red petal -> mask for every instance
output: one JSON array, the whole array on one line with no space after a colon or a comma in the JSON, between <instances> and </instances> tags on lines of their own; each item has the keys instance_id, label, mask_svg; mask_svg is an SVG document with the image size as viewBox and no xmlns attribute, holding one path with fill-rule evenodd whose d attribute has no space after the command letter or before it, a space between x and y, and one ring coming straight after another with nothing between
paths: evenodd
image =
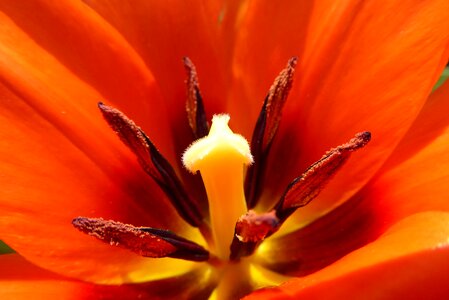
<instances>
[{"instance_id":1,"label":"red petal","mask_svg":"<svg viewBox=\"0 0 449 300\"><path fill-rule=\"evenodd\" d=\"M234 6L215 1L204 1L198 0L187 2L152 1L140 0L129 2L117 0L113 1L89 1L88 4L101 16L118 30L142 57L155 76L170 110L170 117L176 138L174 141L180 154L191 143L191 134L186 118L185 105L187 94L185 83L185 73L182 61L183 57L188 56L197 67L200 86L209 120L213 113L223 113L224 103L228 89L227 82L231 69L226 57L230 55L229 48L234 32L230 19L234 18L235 10Z\"/></svg>"},{"instance_id":2,"label":"red petal","mask_svg":"<svg viewBox=\"0 0 449 300\"><path fill-rule=\"evenodd\" d=\"M447 183L449 176L449 122L447 115L449 108L449 82L446 83L430 97L425 107L401 143L395 151L393 156L387 161L379 176L367 187L365 192L368 196L367 203L371 202L377 213L381 223L386 225L410 214L428 210L440 210L449 211L449 204L448 200L449 190Z\"/></svg>"},{"instance_id":3,"label":"red petal","mask_svg":"<svg viewBox=\"0 0 449 300\"><path fill-rule=\"evenodd\" d=\"M399 164L411 158L416 155L421 151L427 151L423 148L429 147L434 148L433 143L442 138L449 126L449 119L446 114L449 110L449 81L446 82L430 95L420 113L389 159L385 164L383 169L381 171L386 171L395 167Z\"/></svg>"},{"instance_id":4,"label":"red petal","mask_svg":"<svg viewBox=\"0 0 449 300\"><path fill-rule=\"evenodd\" d=\"M449 290L447 286L447 268L449 268L449 214L441 212L429 212L414 215L396 224L386 232L376 241L348 255L334 264L318 272L306 277L293 280L275 289L257 292L245 299L285 299L289 297L293 298L316 299L342 299L346 298L359 299L444 299Z\"/></svg>"},{"instance_id":5,"label":"red petal","mask_svg":"<svg viewBox=\"0 0 449 300\"><path fill-rule=\"evenodd\" d=\"M83 299L88 298L91 294L91 289L89 284L85 284L76 281L72 281L40 268L30 263L20 256L15 254L9 255L0 255L0 263L2 266L2 271L0 274L0 297L3 299L36 299L40 300L51 299Z\"/></svg>"},{"instance_id":6,"label":"red petal","mask_svg":"<svg viewBox=\"0 0 449 300\"><path fill-rule=\"evenodd\" d=\"M125 251L120 251L84 236L71 227L70 220L79 215L109 218L129 223L170 229L190 238L165 197L139 167L133 154L122 145L98 112L96 103L104 97L139 120L145 119L144 128L158 129L148 131L161 150L171 150L171 145L161 143L167 138L165 115L153 78L137 55L115 30L80 2L59 2L35 1L31 2L2 2L0 18L3 27L0 46L1 107L0 114L1 155L4 159L1 165L1 196L0 205L2 213L0 230L2 238L15 249L30 260L49 269L71 276L104 282L116 282L140 280L173 274L172 260L164 261L145 260ZM175 272L182 272L191 265L175 262L178 267Z\"/></svg>"},{"instance_id":7,"label":"red petal","mask_svg":"<svg viewBox=\"0 0 449 300\"><path fill-rule=\"evenodd\" d=\"M45 84L44 92L48 89L63 92L72 104L79 105L89 100L84 90L67 78L75 76L94 88L98 92L94 95L95 103L104 100L123 111L139 124L148 132L152 132L151 138L165 152L171 150L170 145L161 145L166 138L168 129L167 116L159 90L152 75L148 70L143 61L122 36L111 26L84 4L78 1L49 2L45 1L18 2L12 1L4 1L0 3L1 21L3 25L1 49L2 57L1 61L2 77L6 76L7 81L13 73L23 81L37 75Z\"/></svg>"},{"instance_id":8,"label":"red petal","mask_svg":"<svg viewBox=\"0 0 449 300\"><path fill-rule=\"evenodd\" d=\"M377 170L390 154L413 121L447 60L449 34L449 3L443 0L409 0L405 1L371 2L348 2L344 5L331 1L318 1L313 4L298 3L281 5L267 2L249 5L240 38L237 43L236 59L234 65L236 81L229 108L231 115L246 129L256 120L258 108L271 81L277 71L269 72L281 68L285 59L296 54L299 58L296 80L286 105L278 136L273 146L271 168L267 169L277 180L267 180L266 201L274 201L291 179L319 157L325 150L346 140L355 133L367 130L372 132L373 142L368 148L355 156L315 202L303 210L300 220L306 222L348 198L362 186ZM250 35L257 30L264 33L262 38ZM262 18L263 13L271 18Z\"/></svg>"},{"instance_id":9,"label":"red petal","mask_svg":"<svg viewBox=\"0 0 449 300\"><path fill-rule=\"evenodd\" d=\"M199 269L178 277L164 280L147 283L130 285L97 285L79 281L75 281L55 274L40 268L31 264L18 255L0 255L0 265L2 265L2 271L0 275L0 299L34 299L38 300L57 299L71 299L75 300L92 299L122 299L126 300L141 299L178 299L180 294L193 298L197 297L204 298L209 294L213 286L213 280L204 274L205 269Z\"/></svg>"},{"instance_id":10,"label":"red petal","mask_svg":"<svg viewBox=\"0 0 449 300\"><path fill-rule=\"evenodd\" d=\"M1 101L0 120L0 154L3 158L0 180L1 189L0 204L0 236L17 251L37 264L66 275L98 281L120 282L124 280L132 281L136 279L133 274L143 272L141 280L148 276L172 275L171 262L145 260L134 254L119 250L88 238L71 227L71 219L80 215L113 219L128 223L171 229L188 238L190 234L183 232L186 224L180 221L163 195L140 168L136 160L114 135L102 118L88 108L84 109L82 102L75 105L65 94L41 93L42 83L34 78L28 82L30 91L24 99L2 85L0 92ZM86 98L92 100L92 91L79 83L78 87L84 89ZM41 104L48 103L48 107L40 105L34 109L27 104L34 104L34 100ZM190 264L178 264L175 260L179 272ZM66 76L67 83L78 83L74 80ZM147 272L156 268L159 272Z\"/></svg>"},{"instance_id":11,"label":"red petal","mask_svg":"<svg viewBox=\"0 0 449 300\"><path fill-rule=\"evenodd\" d=\"M449 120L446 115L449 110L449 82L447 82L429 98L423 110L392 156L386 163L378 176L373 180L361 191L341 206L300 230L268 242L276 245L270 248L271 257L266 257L263 263L271 268L297 275L309 274L333 262L352 250L361 246L375 238L393 223L411 214L429 210L440 210L449 211L449 204L447 200L448 190L447 181L449 177L449 161L447 155L449 151ZM277 255L276 252L282 252L284 255ZM332 248L325 246L332 243Z\"/></svg>"}]
</instances>

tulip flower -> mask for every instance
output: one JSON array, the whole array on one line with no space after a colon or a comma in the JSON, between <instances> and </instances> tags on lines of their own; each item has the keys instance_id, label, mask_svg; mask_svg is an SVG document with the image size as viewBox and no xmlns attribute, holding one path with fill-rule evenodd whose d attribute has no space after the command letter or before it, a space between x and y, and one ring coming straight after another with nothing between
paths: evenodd
<instances>
[{"instance_id":1,"label":"tulip flower","mask_svg":"<svg viewBox=\"0 0 449 300\"><path fill-rule=\"evenodd\" d=\"M0 238L18 253L0 256L0 299L237 299L243 297L250 299L427 299L444 298L448 292L446 271L449 266L449 193L446 182L449 175L449 118L449 82L432 91L449 58L449 4L446 0L366 1L119 1L20 1L0 0L0 152Z\"/></svg>"}]
</instances>

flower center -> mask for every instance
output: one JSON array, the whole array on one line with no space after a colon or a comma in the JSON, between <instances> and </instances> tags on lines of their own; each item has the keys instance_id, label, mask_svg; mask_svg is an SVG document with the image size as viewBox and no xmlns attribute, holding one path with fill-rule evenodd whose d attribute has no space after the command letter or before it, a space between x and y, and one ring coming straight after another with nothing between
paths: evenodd
<instances>
[{"instance_id":1,"label":"flower center","mask_svg":"<svg viewBox=\"0 0 449 300\"><path fill-rule=\"evenodd\" d=\"M212 125L208 136L202 138L193 143L185 152L183 156L183 162L186 168L193 173L200 172L206 189L209 205L210 219L214 243L214 249L216 254L220 259L227 260L230 255L230 246L234 236L234 228L239 217L246 213L247 209L243 187L245 167L253 162L248 143L245 138L238 134L234 134L228 126L228 122L230 118L228 115L215 115L212 121Z\"/></svg>"},{"instance_id":2,"label":"flower center","mask_svg":"<svg viewBox=\"0 0 449 300\"><path fill-rule=\"evenodd\" d=\"M195 69L191 61L185 57L184 62L187 73L187 118L195 140L183 155L184 166L192 173L200 172L206 190L209 207L209 216L205 215L198 200L191 197L176 171L141 128L115 108L99 103L99 108L107 122L120 138L136 156L143 169L161 188L177 212L189 225L198 229L208 242L208 249L171 231L159 228L139 227L101 218L79 217L73 219L72 224L81 231L109 244L127 249L145 257L157 258L168 257L193 261L207 261L212 265L218 282L214 295L219 299L237 298L255 287L254 281L265 284L281 281L276 273L262 272L266 275L253 275L251 269L255 262L250 257L262 242L276 232L293 212L315 199L334 174L338 172L353 152L365 146L370 140L371 136L369 132L358 133L346 143L330 150L303 173L292 180L279 199L273 199L272 209L262 213L257 213L251 209L257 205L264 186L267 158L280 123L282 110L292 84L296 58L290 59L286 67L275 80L264 102L254 129L250 145L245 138L232 132L228 125L229 115L215 115L209 131Z\"/></svg>"}]
</instances>

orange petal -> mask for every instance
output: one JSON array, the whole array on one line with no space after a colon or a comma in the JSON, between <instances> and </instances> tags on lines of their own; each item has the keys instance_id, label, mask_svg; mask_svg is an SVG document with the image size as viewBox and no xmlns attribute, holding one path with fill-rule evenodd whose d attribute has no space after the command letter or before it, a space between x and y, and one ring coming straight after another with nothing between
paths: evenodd
<instances>
[{"instance_id":1,"label":"orange petal","mask_svg":"<svg viewBox=\"0 0 449 300\"><path fill-rule=\"evenodd\" d=\"M30 298L42 300L49 299L84 299L89 297L91 290L90 284L86 284L76 281L72 281L31 264L22 257L16 254L0 255L0 263L2 266L2 271L0 274L0 297L3 299L30 299Z\"/></svg>"},{"instance_id":2,"label":"orange petal","mask_svg":"<svg viewBox=\"0 0 449 300\"><path fill-rule=\"evenodd\" d=\"M103 217L137 225L168 228L188 238L188 234L179 229L187 225L179 220L163 194L139 167L135 157L125 148L96 111L94 100L96 93L68 73L61 73L66 84L50 90L40 78L41 74L31 67L18 74L6 74L14 91L1 84L0 89L1 106L0 115L0 154L2 158L0 184L2 188L0 192L0 235L10 246L33 262L46 268L71 276L102 282L115 282L143 280L156 276L167 276L173 273L172 264L179 264L174 260L163 261L145 260L135 255L98 242L78 232L71 225L71 220L77 216ZM68 85L79 92L74 98L82 99L75 104L69 95L60 90ZM180 264L176 272L182 272L191 264ZM41 55L40 59L53 61L47 56ZM15 72L19 72L21 68L11 68ZM147 272L151 269L158 272Z\"/></svg>"},{"instance_id":3,"label":"orange petal","mask_svg":"<svg viewBox=\"0 0 449 300\"><path fill-rule=\"evenodd\" d=\"M318 40L318 36L306 35L308 24L313 16L312 6L318 1L285 1L281 2L263 1L245 1L245 5L240 8L236 25L238 29L233 46L234 55L232 63L232 88L228 96L227 112L231 115L233 123L238 124L238 132L250 139L253 129L264 100L274 80L290 58L297 56L299 65L304 63L302 54L307 43L306 38ZM335 16L335 9L320 10L319 13ZM300 65L295 75L297 80L303 71ZM327 19L320 15L321 23ZM291 94L287 102L293 100ZM296 80L293 85L297 85Z\"/></svg>"},{"instance_id":4,"label":"orange petal","mask_svg":"<svg viewBox=\"0 0 449 300\"><path fill-rule=\"evenodd\" d=\"M55 274L33 265L18 255L2 255L0 258L0 265L2 265L2 271L0 275L0 299L34 299L38 300L55 299L71 299L75 300L92 299L122 299L126 300L139 299L153 299L157 298L172 299L177 299L180 294L193 298L203 298L207 297L213 288L214 282L204 274L205 269L199 269L191 272L179 277L142 284L126 285L97 285L79 281L75 281Z\"/></svg>"},{"instance_id":5,"label":"orange petal","mask_svg":"<svg viewBox=\"0 0 449 300\"><path fill-rule=\"evenodd\" d=\"M187 93L185 84L186 76L182 60L184 56L190 57L197 69L200 87L208 122L213 114L226 112L224 106L230 78L230 62L232 54L232 44L236 29L234 21L242 4L238 1L206 1L196 0L188 2L180 1L175 3L170 1L138 0L131 2L118 0L108 1L88 1L88 5L110 24L116 28L142 58L154 74L163 96L163 101L168 108L171 131L171 136L177 136L172 142L176 152L180 156L191 143L193 136L188 124L185 108ZM191 187L190 192L197 198L205 198L204 191L200 178L195 178L183 170L183 166L176 161L182 172L183 179Z\"/></svg>"},{"instance_id":6,"label":"orange petal","mask_svg":"<svg viewBox=\"0 0 449 300\"><path fill-rule=\"evenodd\" d=\"M31 3L2 2L0 18L2 23L0 48L1 108L1 154L4 159L1 165L1 236L14 249L38 265L71 276L101 282L117 282L143 280L184 272L190 265L171 260L147 260L96 241L77 232L70 223L75 216L103 217L137 225L168 228L188 238L190 234L184 230L185 223L180 222L166 198L139 167L134 156L120 142L98 112L96 104L105 97L137 119L149 119L142 124L144 128L156 129L147 131L163 152L173 156L171 143L163 143L167 138L167 124L162 122L166 115L160 101L153 78L137 55L120 35L89 8L78 2L59 2L35 1Z\"/></svg>"},{"instance_id":7,"label":"orange petal","mask_svg":"<svg viewBox=\"0 0 449 300\"><path fill-rule=\"evenodd\" d=\"M430 210L449 210L447 183L449 176L447 153L449 153L449 120L446 115L449 110L449 82L446 82L440 89L433 93L418 117L393 154L384 165L378 176L374 179L362 190L342 205L303 228L297 231L268 242L273 245L262 261L267 267L299 276L311 273L329 264L376 237L393 223L413 213ZM325 246L332 242L332 249ZM285 255L276 255L281 251Z\"/></svg>"},{"instance_id":8,"label":"orange petal","mask_svg":"<svg viewBox=\"0 0 449 300\"><path fill-rule=\"evenodd\" d=\"M2 69L6 68L2 72L14 73L23 80L26 74L30 76L36 75L45 82L46 88L63 91L71 102L79 105L87 100L83 90L79 91L77 86L67 82L67 76L76 76L97 91L95 102L104 101L117 107L128 115L148 132L152 132L151 138L167 153L171 148L167 145L160 145L167 137L167 114L158 88L152 75L148 70L144 62L117 31L83 3L78 1L36 1L28 2L2 1L0 5L2 29L1 34Z\"/></svg>"},{"instance_id":9,"label":"orange petal","mask_svg":"<svg viewBox=\"0 0 449 300\"><path fill-rule=\"evenodd\" d=\"M449 178L449 122L447 116L449 109L449 82L447 82L432 95L422 112L392 156L386 163L379 176L367 187L365 192L368 196L367 203L372 202L383 224L387 225L396 220L413 213L428 210L440 210L449 211L449 204L447 200L449 193L447 182Z\"/></svg>"},{"instance_id":10,"label":"orange petal","mask_svg":"<svg viewBox=\"0 0 449 300\"><path fill-rule=\"evenodd\" d=\"M186 120L185 104L187 93L185 85L186 77L182 61L182 57L189 56L197 68L200 87L204 99L206 112L209 120L213 113L219 113L223 112L225 96L227 91L226 83L229 72L229 67L225 58L229 55L227 42L232 39L233 28L226 32L222 32L224 27L229 28L235 15L234 5L228 5L219 1L205 1L197 0L189 2L152 1L142 0L130 2L117 0L113 1L89 1L88 5L118 30L142 57L155 76L170 110L170 118L172 122L172 127L177 137L176 142L180 154L192 142L184 137L192 137Z\"/></svg>"},{"instance_id":11,"label":"orange petal","mask_svg":"<svg viewBox=\"0 0 449 300\"><path fill-rule=\"evenodd\" d=\"M395 225L382 235L379 239L348 255L332 265L312 275L290 281L275 289L257 292L245 299L295 299L299 298L310 299L342 299L347 298L366 299L443 299L447 294L447 269L449 265L449 214L442 212L428 212L411 216Z\"/></svg>"},{"instance_id":12,"label":"orange petal","mask_svg":"<svg viewBox=\"0 0 449 300\"><path fill-rule=\"evenodd\" d=\"M447 113L449 110L449 81L445 81L437 90L435 90L427 100L423 108L418 116L388 160L385 164L380 172L384 172L393 168L399 164L411 158L426 147L436 147L431 145L433 143L440 139L448 129L449 125L449 118L447 118Z\"/></svg>"},{"instance_id":13,"label":"orange petal","mask_svg":"<svg viewBox=\"0 0 449 300\"><path fill-rule=\"evenodd\" d=\"M298 55L297 77L286 105L278 136L272 148L272 163L268 170L277 180L267 180L266 201L274 201L288 182L324 153L329 148L342 143L355 133L367 130L372 132L373 139L371 145L356 155L323 192L319 199L303 210L300 217L303 222L309 221L351 196L370 178L391 153L418 113L448 57L449 25L449 3L445 0L370 2L348 2L344 4L328 1L317 1L314 5L294 4L302 8L255 2L248 8L245 26L237 46L236 59L234 66L237 87L229 107L231 114L247 129L245 118L251 123L255 121L258 109L255 101L262 101L264 94L259 87L267 89L270 83L263 75L271 68L280 68L289 56ZM262 39L250 35L256 28L265 34ZM267 18L261 18L262 12L270 15L269 22ZM264 47L256 47L262 40Z\"/></svg>"}]
</instances>

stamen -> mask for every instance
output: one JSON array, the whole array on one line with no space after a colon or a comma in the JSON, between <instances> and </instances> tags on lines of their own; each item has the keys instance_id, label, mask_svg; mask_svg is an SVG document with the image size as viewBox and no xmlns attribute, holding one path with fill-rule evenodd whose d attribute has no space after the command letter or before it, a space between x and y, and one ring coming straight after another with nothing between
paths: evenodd
<instances>
[{"instance_id":1,"label":"stamen","mask_svg":"<svg viewBox=\"0 0 449 300\"><path fill-rule=\"evenodd\" d=\"M279 223L274 211L262 214L258 214L251 210L244 215L240 217L236 225L235 230L235 234L238 239L243 242L255 242L263 240L272 230L272 229L277 227Z\"/></svg>"},{"instance_id":2,"label":"stamen","mask_svg":"<svg viewBox=\"0 0 449 300\"><path fill-rule=\"evenodd\" d=\"M147 136L133 121L126 117L123 113L116 109L100 103L98 105L105 119L111 127L118 135L123 142L132 150L137 157L140 164L147 174L151 176L165 193L182 218L191 225L195 227L204 227L203 218L200 213L198 205L188 195L170 163L163 157Z\"/></svg>"},{"instance_id":3,"label":"stamen","mask_svg":"<svg viewBox=\"0 0 449 300\"><path fill-rule=\"evenodd\" d=\"M285 69L281 71L281 72L275 80L269 91L269 93L264 104L264 107L266 111L267 118L264 137L263 142L263 148L267 148L272 141L277 131L280 121L283 107L287 99L289 93L292 86L294 73L298 58L294 57L289 60Z\"/></svg>"},{"instance_id":4,"label":"stamen","mask_svg":"<svg viewBox=\"0 0 449 300\"><path fill-rule=\"evenodd\" d=\"M266 161L272 141L277 131L281 119L282 111L292 85L295 68L298 58L294 57L289 60L285 69L281 71L271 87L265 100L254 130L252 136L251 147L255 163L249 167L245 180L245 194L248 207L251 208L256 205L261 192L265 170Z\"/></svg>"},{"instance_id":5,"label":"stamen","mask_svg":"<svg viewBox=\"0 0 449 300\"><path fill-rule=\"evenodd\" d=\"M235 260L241 257L251 255L263 240L277 230L281 224L276 216L274 209L273 211L262 214L258 214L253 211L249 211L244 215L240 217L235 227L235 236L232 243L230 259Z\"/></svg>"},{"instance_id":6,"label":"stamen","mask_svg":"<svg viewBox=\"0 0 449 300\"><path fill-rule=\"evenodd\" d=\"M142 256L155 258L168 257L194 261L205 261L209 259L209 252L199 245L176 235L170 231L159 229L140 227L136 227L118 222L105 220L101 218L92 218L78 217L71 222L77 229L106 243L127 249Z\"/></svg>"},{"instance_id":7,"label":"stamen","mask_svg":"<svg viewBox=\"0 0 449 300\"><path fill-rule=\"evenodd\" d=\"M293 180L288 186L278 203L275 207L276 213L279 219L284 220L298 208L306 205L319 195L321 191L348 159L353 151L357 150L363 147L370 141L371 137L370 132L359 133L347 143L330 150L323 157L308 168L305 173Z\"/></svg>"},{"instance_id":8,"label":"stamen","mask_svg":"<svg viewBox=\"0 0 449 300\"><path fill-rule=\"evenodd\" d=\"M257 248L263 240L276 232L285 221L297 208L305 206L318 196L321 191L348 159L353 151L357 150L365 146L371 140L371 134L368 132L359 133L347 143L330 150L322 158L307 169L301 176L294 179L289 185L279 201L270 213L258 214L251 212L242 216L237 223L235 229L236 236L232 243L231 259L237 259L241 257L251 255Z\"/></svg>"},{"instance_id":9,"label":"stamen","mask_svg":"<svg viewBox=\"0 0 449 300\"><path fill-rule=\"evenodd\" d=\"M234 236L234 226L239 217L247 211L242 182L243 182L244 166L253 162L248 143L242 136L233 133L228 126L229 115L217 115L213 117L212 124L209 135L193 143L185 152L183 156L183 162L186 168L192 172L200 171L206 190L209 202L209 207L212 230L214 238L217 256L222 259L228 259L230 252L229 248Z\"/></svg>"},{"instance_id":10,"label":"stamen","mask_svg":"<svg viewBox=\"0 0 449 300\"><path fill-rule=\"evenodd\" d=\"M192 62L188 57L184 57L183 61L187 74L187 78L186 82L187 86L187 95L186 108L188 120L190 126L194 135L195 139L202 138L208 134L209 128L207 122L206 115L199 87L198 79L195 66Z\"/></svg>"}]
</instances>

